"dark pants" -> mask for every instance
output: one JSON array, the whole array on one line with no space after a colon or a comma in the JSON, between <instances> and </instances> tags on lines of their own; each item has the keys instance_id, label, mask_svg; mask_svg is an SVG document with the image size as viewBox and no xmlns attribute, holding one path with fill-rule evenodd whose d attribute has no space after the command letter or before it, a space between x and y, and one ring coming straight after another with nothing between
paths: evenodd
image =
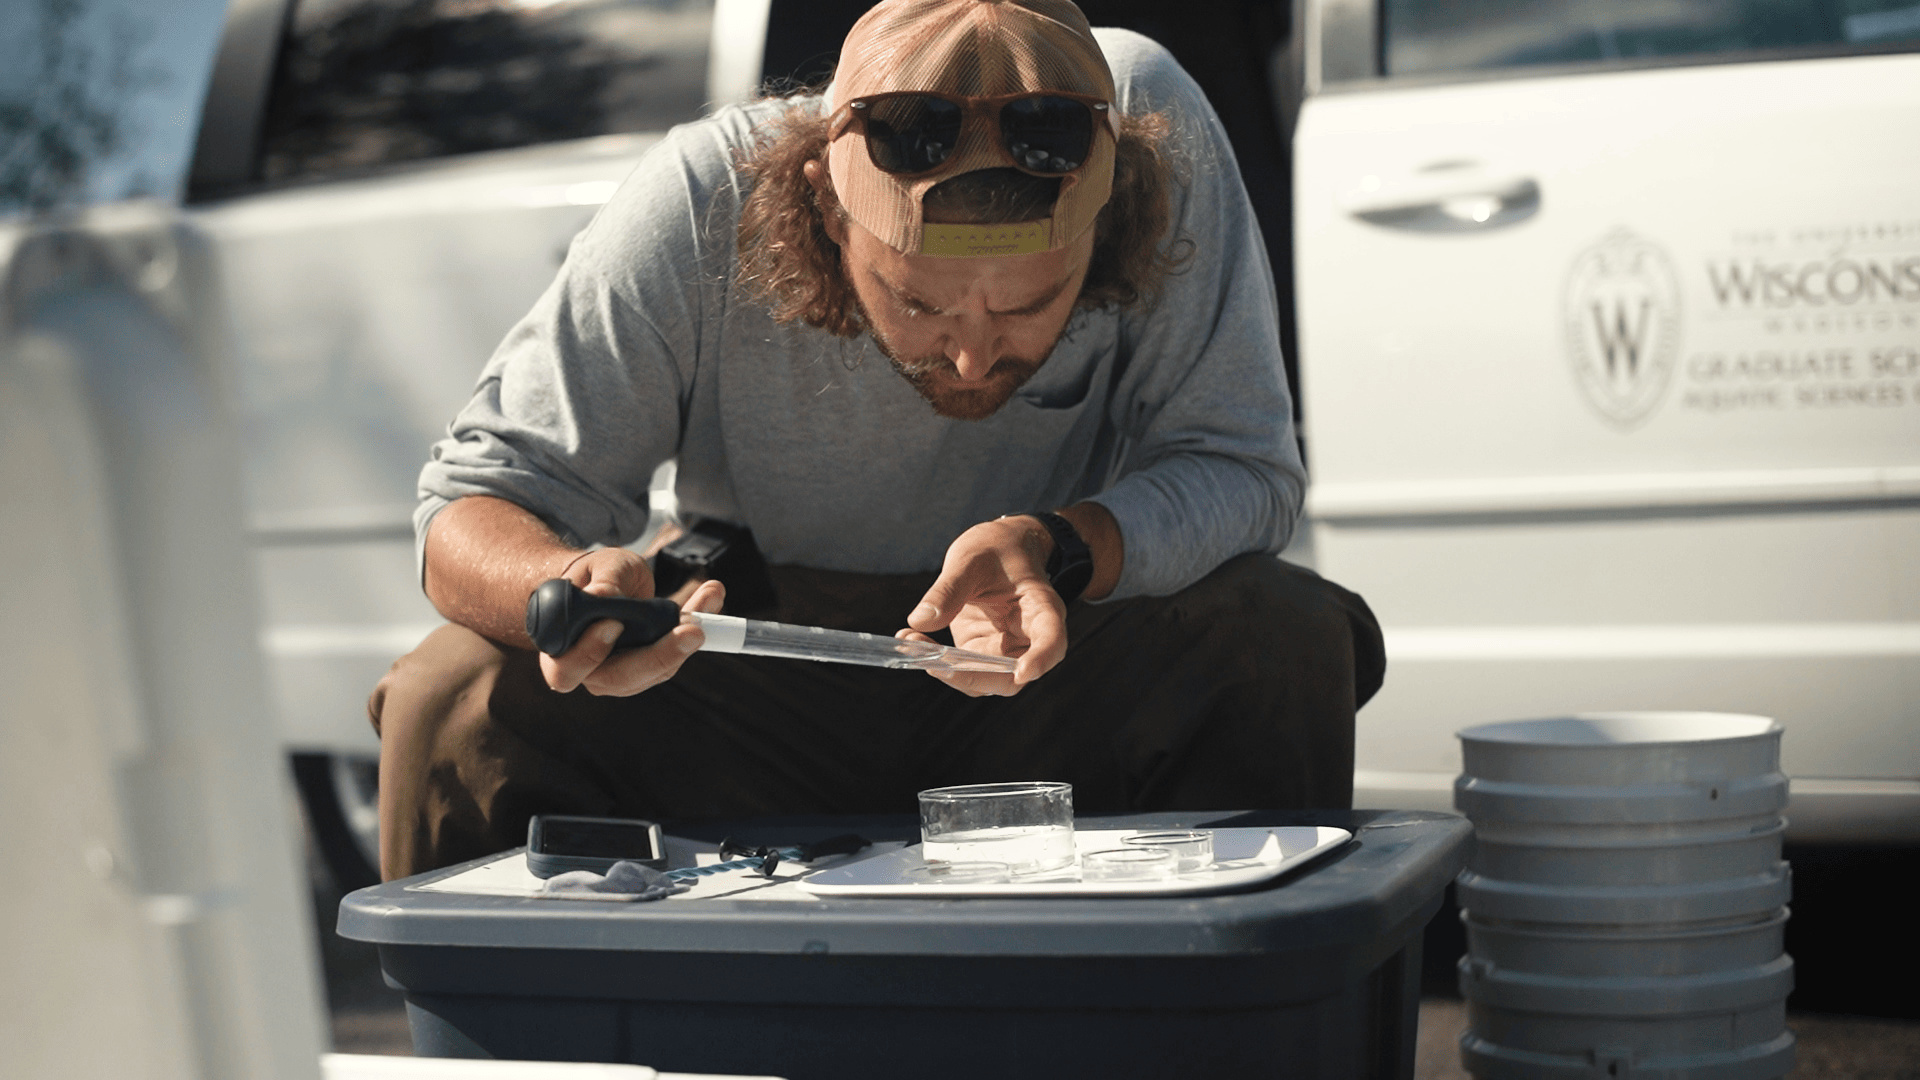
<instances>
[{"instance_id":1,"label":"dark pants","mask_svg":"<svg viewBox=\"0 0 1920 1080\"><path fill-rule=\"evenodd\" d=\"M1079 811L1345 807L1351 803L1355 711L1379 688L1386 666L1379 627L1361 597L1276 558L1248 555L1231 561L1175 596L1073 606L1068 615L1069 652L1059 666L1012 698L969 698L923 673L696 652L673 680L631 698L605 698L547 689L531 652L505 648L459 626L444 626L393 666L368 703L382 746L379 793L383 875L394 879L517 846L535 812L658 818L802 814L912 813L920 789L961 783L1037 779L1071 782ZM933 575L875 576L773 567L780 621L891 633L932 582Z\"/></svg>"}]
</instances>

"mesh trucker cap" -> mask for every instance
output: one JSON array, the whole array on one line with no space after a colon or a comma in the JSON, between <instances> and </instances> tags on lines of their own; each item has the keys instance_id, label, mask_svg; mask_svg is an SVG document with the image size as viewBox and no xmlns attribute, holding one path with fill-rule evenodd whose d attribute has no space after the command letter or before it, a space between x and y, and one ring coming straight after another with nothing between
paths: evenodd
<instances>
[{"instance_id":1,"label":"mesh trucker cap","mask_svg":"<svg viewBox=\"0 0 1920 1080\"><path fill-rule=\"evenodd\" d=\"M962 100L1056 93L1112 104L1115 94L1113 76L1082 11L1070 0L882 0L857 22L846 39L825 106L830 117L839 119L850 103L888 94L918 93ZM1037 252L1067 246L1091 227L1111 195L1118 119L1113 107L1098 113L1086 162L1060 178L1060 190L1049 217L1015 225L952 225L923 223L923 196L938 183L973 170L1016 166L1000 143L999 125L979 122L972 113L949 157L930 173L900 177L874 165L861 124L847 125L829 145L828 168L836 194L849 215L879 239L904 253L960 257L983 257Z\"/></svg>"}]
</instances>

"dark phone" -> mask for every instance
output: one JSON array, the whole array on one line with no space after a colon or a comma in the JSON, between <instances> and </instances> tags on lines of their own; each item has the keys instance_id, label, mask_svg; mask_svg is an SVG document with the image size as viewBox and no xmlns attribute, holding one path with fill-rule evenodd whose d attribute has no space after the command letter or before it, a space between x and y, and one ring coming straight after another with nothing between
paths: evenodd
<instances>
[{"instance_id":1,"label":"dark phone","mask_svg":"<svg viewBox=\"0 0 1920 1080\"><path fill-rule=\"evenodd\" d=\"M665 869L666 857L660 825L644 820L558 815L535 815L529 822L526 859L530 871L539 878L548 878L563 872L585 869L604 874L617 861L631 861L657 869Z\"/></svg>"}]
</instances>

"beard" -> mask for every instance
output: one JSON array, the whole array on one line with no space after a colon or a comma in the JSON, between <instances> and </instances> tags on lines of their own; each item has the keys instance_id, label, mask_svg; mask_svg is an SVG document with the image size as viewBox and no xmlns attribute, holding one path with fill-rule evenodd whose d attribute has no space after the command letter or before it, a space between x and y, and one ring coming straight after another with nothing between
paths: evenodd
<instances>
[{"instance_id":1,"label":"beard","mask_svg":"<svg viewBox=\"0 0 1920 1080\"><path fill-rule=\"evenodd\" d=\"M1014 393L1038 371L1042 362L1004 356L992 368L983 384L959 388L944 384L959 377L953 363L943 356L933 356L905 362L882 348L891 365L928 403L936 414L953 419L976 421L986 419L998 411Z\"/></svg>"},{"instance_id":2,"label":"beard","mask_svg":"<svg viewBox=\"0 0 1920 1080\"><path fill-rule=\"evenodd\" d=\"M992 416L1040 369L1047 357L1032 359L1008 356L1000 358L989 372L983 383L962 388L950 385L959 378L955 364L943 355L934 355L913 359L902 359L869 320L868 331L876 346L897 373L914 388L939 416L976 422ZM1046 351L1049 357L1058 341Z\"/></svg>"}]
</instances>

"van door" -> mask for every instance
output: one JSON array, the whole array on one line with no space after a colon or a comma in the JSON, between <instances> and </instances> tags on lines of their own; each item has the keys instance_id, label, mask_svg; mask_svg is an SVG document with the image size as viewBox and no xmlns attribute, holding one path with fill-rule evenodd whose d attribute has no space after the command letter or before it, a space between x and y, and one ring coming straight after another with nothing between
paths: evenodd
<instances>
[{"instance_id":1,"label":"van door","mask_svg":"<svg viewBox=\"0 0 1920 1080\"><path fill-rule=\"evenodd\" d=\"M194 215L220 246L241 354L237 388L247 436L248 493L266 610L265 643L283 735L296 751L376 751L363 701L389 665L441 621L418 587L412 520L417 474L430 446L469 397L484 361L550 282L571 241L668 126L698 117L711 94L709 61L716 14L713 0L575 0L553 4L424 5L382 0L258 0L234 9L216 83L195 160ZM264 4L274 17L242 19Z\"/></svg>"},{"instance_id":2,"label":"van door","mask_svg":"<svg viewBox=\"0 0 1920 1080\"><path fill-rule=\"evenodd\" d=\"M1458 755L1450 734L1468 723L1587 709L1707 709L1771 714L1788 726L1785 753L1798 796L1827 788L1862 827L1920 829L1920 569L1920 233L1920 9L1907 1L1823 4L1388 2L1314 4L1317 85L1296 129L1296 243L1305 424L1315 481L1308 498L1320 570L1366 595L1387 625L1392 676L1360 721L1361 799L1443 805ZM1797 840L1822 826L1796 797Z\"/></svg>"}]
</instances>

